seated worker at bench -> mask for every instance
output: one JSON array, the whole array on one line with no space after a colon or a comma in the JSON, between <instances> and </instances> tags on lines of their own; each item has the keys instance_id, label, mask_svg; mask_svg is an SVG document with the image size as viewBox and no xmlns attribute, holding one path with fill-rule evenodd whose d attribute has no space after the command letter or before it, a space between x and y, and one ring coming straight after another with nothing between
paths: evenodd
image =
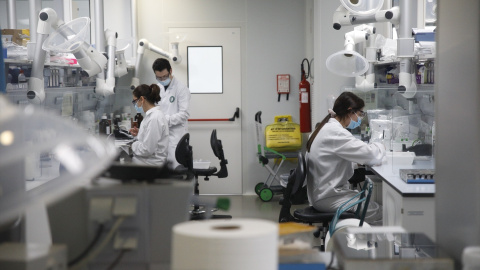
<instances>
[{"instance_id":1,"label":"seated worker at bench","mask_svg":"<svg viewBox=\"0 0 480 270\"><path fill-rule=\"evenodd\" d=\"M309 202L315 209L321 212L334 212L344 203L356 195L358 191L350 189L348 180L354 175L354 168L357 164L370 165L377 165L381 163L386 151L384 145L376 142L368 144L356 138L344 128L353 129L359 126L364 115L364 101L351 92L343 92L335 101L333 109L329 109L329 114L317 126L307 142L306 162L307 166L307 190ZM381 220L382 214L382 209L376 202L370 202L365 219L368 223ZM356 209L349 209L353 212Z\"/></svg>"},{"instance_id":2,"label":"seated worker at bench","mask_svg":"<svg viewBox=\"0 0 480 270\"><path fill-rule=\"evenodd\" d=\"M169 130L167 120L159 107L154 104L160 101L160 87L155 84L149 85L143 84L136 87L133 91L133 98L132 102L139 113L146 113L140 128L134 127L128 131L134 136L136 136L137 140L131 144L131 152L134 154L132 159L133 163L159 166L162 167L166 164L167 160L169 138Z\"/></svg>"}]
</instances>

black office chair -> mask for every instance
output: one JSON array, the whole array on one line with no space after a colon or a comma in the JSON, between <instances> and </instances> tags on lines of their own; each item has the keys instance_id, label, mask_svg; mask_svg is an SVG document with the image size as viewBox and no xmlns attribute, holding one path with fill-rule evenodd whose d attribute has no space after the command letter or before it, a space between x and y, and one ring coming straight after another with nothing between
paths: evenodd
<instances>
[{"instance_id":1,"label":"black office chair","mask_svg":"<svg viewBox=\"0 0 480 270\"><path fill-rule=\"evenodd\" d=\"M336 212L320 212L311 206L301 209L294 210L293 215L291 214L292 196L298 192L302 187L306 177L306 164L303 153L299 152L298 155L298 160L297 167L291 171L288 180L287 186L284 191L284 198L281 210L279 216L279 222L287 222L291 221L301 223L306 223L311 225L316 224L320 224L319 228L314 234L315 237L320 237L324 242L329 226L329 222L332 221L336 214ZM360 214L360 206L356 212L356 213L346 212L340 213L338 219L357 218ZM325 246L320 246L323 251Z\"/></svg>"},{"instance_id":2,"label":"black office chair","mask_svg":"<svg viewBox=\"0 0 480 270\"><path fill-rule=\"evenodd\" d=\"M207 182L210 176L215 176L219 178L225 178L228 176L227 161L224 156L223 147L221 141L217 139L216 130L214 129L211 134L210 141L211 147L215 155L220 161L220 170L217 174L217 168L211 166L207 169L201 169L193 168L193 150L189 143L190 136L189 133L185 134L180 140L175 151L175 156L177 160L182 166L176 169L180 173L185 170L189 171L194 177L194 195L199 196L199 186L198 177L202 175ZM191 214L191 220L204 219L205 210L201 209L200 205L195 204ZM231 215L213 215L209 218L231 218Z\"/></svg>"}]
</instances>

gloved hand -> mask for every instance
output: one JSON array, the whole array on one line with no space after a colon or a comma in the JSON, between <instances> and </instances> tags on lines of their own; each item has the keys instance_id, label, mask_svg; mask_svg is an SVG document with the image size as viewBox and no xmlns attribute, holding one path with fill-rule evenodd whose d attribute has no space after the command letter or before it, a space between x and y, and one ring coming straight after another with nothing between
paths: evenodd
<instances>
[{"instance_id":1,"label":"gloved hand","mask_svg":"<svg viewBox=\"0 0 480 270\"><path fill-rule=\"evenodd\" d=\"M138 134L139 129L136 127L134 127L129 130L129 131L131 135L135 136L139 135Z\"/></svg>"}]
</instances>

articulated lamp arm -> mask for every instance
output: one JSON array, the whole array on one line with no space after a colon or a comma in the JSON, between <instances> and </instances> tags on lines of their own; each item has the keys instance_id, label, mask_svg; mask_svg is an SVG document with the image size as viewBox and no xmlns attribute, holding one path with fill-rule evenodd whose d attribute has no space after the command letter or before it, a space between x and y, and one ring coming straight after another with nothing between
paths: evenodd
<instances>
[{"instance_id":1,"label":"articulated lamp arm","mask_svg":"<svg viewBox=\"0 0 480 270\"><path fill-rule=\"evenodd\" d=\"M96 86L94 90L95 93L104 96L109 96L115 92L115 57L117 40L118 34L114 31L108 29L104 31L107 43L107 57L108 55L106 79L96 77Z\"/></svg>"},{"instance_id":2,"label":"articulated lamp arm","mask_svg":"<svg viewBox=\"0 0 480 270\"><path fill-rule=\"evenodd\" d=\"M340 30L342 26L356 25L369 23L380 22L390 22L394 23L398 22L400 15L400 10L397 6L387 10L380 10L370 15L363 15L353 14L349 11L341 4L334 13L333 18L333 28L336 30Z\"/></svg>"},{"instance_id":3,"label":"articulated lamp arm","mask_svg":"<svg viewBox=\"0 0 480 270\"><path fill-rule=\"evenodd\" d=\"M135 73L133 79L132 77L131 90L135 89L135 87L139 85L139 70L141 62L145 49L147 49L160 55L171 60L176 64L180 63L182 59L178 53L178 42L171 43L171 48L172 52L167 52L158 47L151 43L146 39L141 39L138 43L136 63L135 66Z\"/></svg>"},{"instance_id":4,"label":"articulated lamp arm","mask_svg":"<svg viewBox=\"0 0 480 270\"><path fill-rule=\"evenodd\" d=\"M44 8L39 13L39 19L37 29L37 41L35 49L35 54L34 61L32 64L32 74L29 81L27 96L33 103L38 104L42 103L45 97L43 73L46 54L45 47L48 47L47 40L50 34L51 27L68 41L75 40L77 33L73 31L70 27L57 17L56 12L50 8ZM80 41L75 41L66 48L61 51L73 53L82 69L90 76L96 75L102 71L107 61L106 57L100 53L87 43L79 40ZM55 50L55 47L50 47L51 50ZM89 20L87 20L88 25Z\"/></svg>"}]
</instances>

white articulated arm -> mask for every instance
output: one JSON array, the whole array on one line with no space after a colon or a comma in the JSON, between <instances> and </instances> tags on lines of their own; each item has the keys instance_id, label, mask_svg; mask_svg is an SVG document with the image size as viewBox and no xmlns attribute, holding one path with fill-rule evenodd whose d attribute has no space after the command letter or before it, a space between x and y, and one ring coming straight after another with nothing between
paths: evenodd
<instances>
[{"instance_id":1,"label":"white articulated arm","mask_svg":"<svg viewBox=\"0 0 480 270\"><path fill-rule=\"evenodd\" d=\"M147 40L143 39L144 43L145 41L146 43L145 47L152 51L158 54L171 60L173 60L174 56L172 53L168 52L167 52L151 43L150 44Z\"/></svg>"},{"instance_id":2,"label":"white articulated arm","mask_svg":"<svg viewBox=\"0 0 480 270\"><path fill-rule=\"evenodd\" d=\"M68 23L63 25L54 26L54 29L59 33L67 40L72 43L68 49L68 52L72 53L76 58L79 64L89 77L96 75L103 71L107 62L106 58L103 54L99 52L89 44L87 42L79 40L75 41L77 33L72 30L69 26L69 24L81 18L78 18Z\"/></svg>"},{"instance_id":3,"label":"white articulated arm","mask_svg":"<svg viewBox=\"0 0 480 270\"><path fill-rule=\"evenodd\" d=\"M355 81L355 88L358 90L365 92L373 90L375 87L375 77L373 63L369 63L369 68L365 74L363 75L356 76Z\"/></svg>"},{"instance_id":4,"label":"white articulated arm","mask_svg":"<svg viewBox=\"0 0 480 270\"><path fill-rule=\"evenodd\" d=\"M342 26L356 25L369 23L380 22L387 22L389 21L393 23L398 22L400 14L400 10L397 6L387 10L380 10L373 14L369 15L363 15L353 14L349 11L341 4L334 13L333 18L333 28L336 30L340 30Z\"/></svg>"},{"instance_id":5,"label":"white articulated arm","mask_svg":"<svg viewBox=\"0 0 480 270\"><path fill-rule=\"evenodd\" d=\"M147 49L173 61L175 63L180 63L181 59L178 53L178 42L171 43L171 52L167 52L158 47L151 43L146 39L141 39L138 43L136 63L135 66L135 74L133 78L132 77L131 88L132 90L139 85L139 71L141 60L143 56L145 49Z\"/></svg>"},{"instance_id":6,"label":"white articulated arm","mask_svg":"<svg viewBox=\"0 0 480 270\"><path fill-rule=\"evenodd\" d=\"M117 38L118 34L114 31L108 29L104 31L107 43L107 53L108 57L107 68L106 79L96 77L96 86L94 90L95 93L104 96L109 96L115 92L115 57Z\"/></svg>"},{"instance_id":7,"label":"white articulated arm","mask_svg":"<svg viewBox=\"0 0 480 270\"><path fill-rule=\"evenodd\" d=\"M45 97L44 82L43 74L46 52L42 48L43 42L47 39L53 25L58 26L58 20L56 12L50 8L45 8L40 11L38 16L37 33L37 42L35 48L34 56L34 60L32 63L32 71L31 76L28 82L28 88L27 97L32 103L36 104L40 104L44 101Z\"/></svg>"},{"instance_id":8,"label":"white articulated arm","mask_svg":"<svg viewBox=\"0 0 480 270\"><path fill-rule=\"evenodd\" d=\"M107 58L90 45L85 42L77 49L73 53L82 69L87 73L89 77L96 75L101 72L104 68L107 62Z\"/></svg>"},{"instance_id":9,"label":"white articulated arm","mask_svg":"<svg viewBox=\"0 0 480 270\"><path fill-rule=\"evenodd\" d=\"M399 2L401 10L400 19L400 27L399 36L397 40L397 56L400 60L399 69L399 83L398 92L402 94L405 98L409 100L409 110L413 110L413 99L417 91L416 80L415 76L413 59L414 57L414 39L412 35L412 28L414 28L416 24L416 9L417 1L413 0L404 0Z\"/></svg>"},{"instance_id":10,"label":"white articulated arm","mask_svg":"<svg viewBox=\"0 0 480 270\"><path fill-rule=\"evenodd\" d=\"M367 45L364 52L363 52L365 57L369 63L369 67L365 74L360 75L355 77L355 89L365 92L375 89L375 79L374 66L374 62L376 62L376 51L374 38L372 38L376 31L375 27L373 25L369 25L363 24L354 28L355 31L364 31L370 35L367 41Z\"/></svg>"},{"instance_id":11,"label":"white articulated arm","mask_svg":"<svg viewBox=\"0 0 480 270\"><path fill-rule=\"evenodd\" d=\"M345 50L350 51L354 51L355 49L355 44L368 40L370 34L365 31L361 30L355 30L349 32L345 34L345 39L344 46Z\"/></svg>"}]
</instances>

